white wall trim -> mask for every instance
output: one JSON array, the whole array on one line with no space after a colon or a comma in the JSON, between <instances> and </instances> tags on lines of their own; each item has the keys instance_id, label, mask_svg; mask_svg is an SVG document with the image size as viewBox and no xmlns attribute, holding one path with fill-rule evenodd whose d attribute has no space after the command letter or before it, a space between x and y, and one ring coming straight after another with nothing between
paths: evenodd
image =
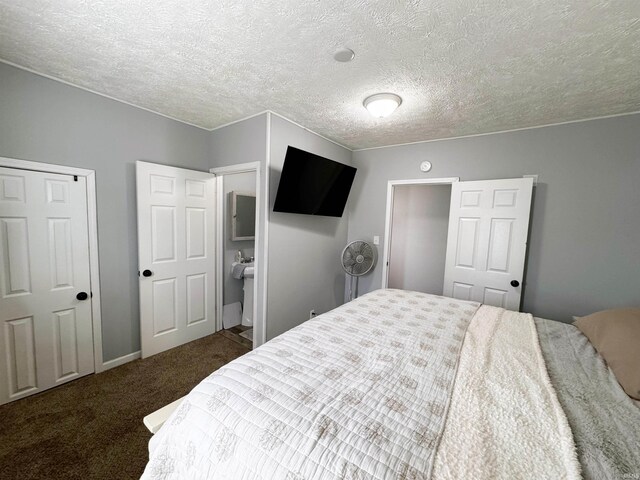
<instances>
[{"instance_id":1,"label":"white wall trim","mask_svg":"<svg viewBox=\"0 0 640 480\"><path fill-rule=\"evenodd\" d=\"M394 180L388 181L388 186L413 185L428 185L449 184L454 183L459 181L459 177L445 177L441 178L428 178L414 179Z\"/></svg>"},{"instance_id":2,"label":"white wall trim","mask_svg":"<svg viewBox=\"0 0 640 480\"><path fill-rule=\"evenodd\" d=\"M100 373L103 369L103 355L102 332L100 283L99 268L98 245L97 206L96 181L95 172L91 171L86 177L87 191L87 204L88 218L89 240L89 251L91 291L92 296L91 300L93 327L94 351L95 373Z\"/></svg>"},{"instance_id":3,"label":"white wall trim","mask_svg":"<svg viewBox=\"0 0 640 480\"><path fill-rule=\"evenodd\" d=\"M70 175L87 176L96 172L91 170L54 164L17 159L2 157L0 157L0 166L10 168L15 168L24 170L44 172Z\"/></svg>"},{"instance_id":4,"label":"white wall trim","mask_svg":"<svg viewBox=\"0 0 640 480\"><path fill-rule=\"evenodd\" d=\"M388 182L387 193L384 238L382 272L382 289L388 288L389 259L390 255L391 238L393 218L393 210L395 190L395 186L418 185L442 185L451 184L459 181L459 177L446 177L445 178L417 179L393 180Z\"/></svg>"},{"instance_id":5,"label":"white wall trim","mask_svg":"<svg viewBox=\"0 0 640 480\"><path fill-rule=\"evenodd\" d=\"M640 111L634 111L632 112L620 113L567 121L547 124L537 125L525 127L503 130L465 135L451 137L447 137L403 143L356 149L351 150L355 152L397 147L443 141L469 138L492 135L537 129L556 126L600 120L640 114Z\"/></svg>"},{"instance_id":6,"label":"white wall trim","mask_svg":"<svg viewBox=\"0 0 640 480\"><path fill-rule=\"evenodd\" d=\"M140 109L153 114L187 125L206 131L210 131L209 129L168 115L139 105L99 92L83 86L78 85L54 76L49 75L15 63L0 58L0 62L16 68L63 84L75 88L118 102L134 108Z\"/></svg>"},{"instance_id":7,"label":"white wall trim","mask_svg":"<svg viewBox=\"0 0 640 480\"><path fill-rule=\"evenodd\" d=\"M345 149L349 151L353 151L354 150L338 142L320 134L292 120L278 113L268 110L268 114L269 113L278 117L304 130L325 140Z\"/></svg>"},{"instance_id":8,"label":"white wall trim","mask_svg":"<svg viewBox=\"0 0 640 480\"><path fill-rule=\"evenodd\" d=\"M354 152L387 148L424 143L473 137L520 131L540 128L605 119L631 115L640 114L640 111L628 112L587 118L547 124L524 127L512 129L450 137L441 138L373 147L361 148L351 148L339 143L295 122L280 114L270 110L264 110L255 114L212 128L208 128L176 118L160 112L105 94L41 72L32 69L0 58L0 63L64 84L126 105L132 107L137 108L186 125L210 132L247 120L266 113L275 115L307 131L348 150Z\"/></svg>"},{"instance_id":9,"label":"white wall trim","mask_svg":"<svg viewBox=\"0 0 640 480\"><path fill-rule=\"evenodd\" d=\"M238 164L228 166L216 167L209 170L213 175L220 176L226 174L233 174L250 172L254 171L259 170L260 166L260 162L250 162L246 163Z\"/></svg>"},{"instance_id":10,"label":"white wall trim","mask_svg":"<svg viewBox=\"0 0 640 480\"><path fill-rule=\"evenodd\" d=\"M223 309L224 275L229 273L224 271L224 228L225 212L223 208L224 194L224 175L252 172L256 173L256 211L260 212L264 201L262 193L260 168L262 162L252 162L222 167L211 168L210 172L216 176L216 198L217 202L216 213L216 257L219 264L216 269L216 331L222 330ZM264 343L262 334L265 330L265 318L259 315L260 289L256 281L254 290L253 315L254 322L253 343L254 348ZM266 269L266 257L262 255L255 255L255 268L260 276L262 271ZM262 240L263 235L259 227L260 223L259 216L256 216L256 224L255 241L256 251Z\"/></svg>"},{"instance_id":11,"label":"white wall trim","mask_svg":"<svg viewBox=\"0 0 640 480\"><path fill-rule=\"evenodd\" d=\"M141 358L141 351L136 351L131 353L105 362L101 364L102 366L101 371L105 371L122 365L124 364Z\"/></svg>"},{"instance_id":12,"label":"white wall trim","mask_svg":"<svg viewBox=\"0 0 640 480\"><path fill-rule=\"evenodd\" d=\"M216 191L216 206L215 219L216 227L215 251L216 249L215 261L216 265L215 270L215 280L216 324L215 328L217 332L223 329L223 307L224 301L223 297L224 289L224 275L228 272L224 272L224 211L223 207L224 203L224 179L222 175L216 175L215 181ZM209 171L213 173L214 168Z\"/></svg>"},{"instance_id":13,"label":"white wall trim","mask_svg":"<svg viewBox=\"0 0 640 480\"><path fill-rule=\"evenodd\" d=\"M262 278L262 292L263 296L262 300L263 312L262 321L263 319L263 328L258 340L260 344L266 343L267 339L268 301L268 287L269 237L270 215L270 177L271 155L271 130L272 112L267 112L266 133L265 173L263 181L264 189L264 217L265 221L264 230L263 252L262 253L264 259L263 266L263 271L259 272ZM254 334L254 346L256 339Z\"/></svg>"},{"instance_id":14,"label":"white wall trim","mask_svg":"<svg viewBox=\"0 0 640 480\"><path fill-rule=\"evenodd\" d=\"M99 269L96 190L95 171L87 169L10 158L0 157L0 167L13 168L32 171L82 176L86 178L87 196L87 204L89 247L90 280L92 296L91 300L94 360L94 372L98 373L104 370L103 357L100 284Z\"/></svg>"},{"instance_id":15,"label":"white wall trim","mask_svg":"<svg viewBox=\"0 0 640 480\"><path fill-rule=\"evenodd\" d=\"M147 108L91 89L32 69L0 58L0 62L13 67L65 85L85 91L126 105L132 107L137 108L186 125L210 132L230 126L259 116L265 114L273 114L309 132L350 151L354 150L307 128L289 119L282 115L270 110L263 110L257 113L211 128L205 127Z\"/></svg>"},{"instance_id":16,"label":"white wall trim","mask_svg":"<svg viewBox=\"0 0 640 480\"><path fill-rule=\"evenodd\" d=\"M268 113L270 111L268 110L264 110L257 113L226 123L210 129L207 130L211 132L236 124L237 124Z\"/></svg>"}]
</instances>

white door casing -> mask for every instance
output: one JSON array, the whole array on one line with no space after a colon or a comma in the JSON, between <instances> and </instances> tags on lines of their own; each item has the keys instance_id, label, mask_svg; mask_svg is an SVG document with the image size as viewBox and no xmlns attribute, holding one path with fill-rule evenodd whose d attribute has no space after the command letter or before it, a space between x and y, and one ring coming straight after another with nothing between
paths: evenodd
<instances>
[{"instance_id":1,"label":"white door casing","mask_svg":"<svg viewBox=\"0 0 640 480\"><path fill-rule=\"evenodd\" d=\"M85 177L32 171L0 167L0 352L0 405L44 390L93 372L94 364L87 198L87 183ZM80 300L75 297L80 292L87 292L87 300Z\"/></svg>"},{"instance_id":2,"label":"white door casing","mask_svg":"<svg viewBox=\"0 0 640 480\"><path fill-rule=\"evenodd\" d=\"M459 182L452 184L451 202L444 283L444 295L460 299L471 300L516 311L520 309L533 185L533 178L512 179Z\"/></svg>"},{"instance_id":3,"label":"white door casing","mask_svg":"<svg viewBox=\"0 0 640 480\"><path fill-rule=\"evenodd\" d=\"M417 179L393 180L388 182L387 191L385 226L385 231L383 247L382 280L382 288L388 288L389 267L393 227L393 213L394 207L395 187L401 186L418 185L448 185L459 181L459 177L447 177L445 178Z\"/></svg>"},{"instance_id":4,"label":"white door casing","mask_svg":"<svg viewBox=\"0 0 640 480\"><path fill-rule=\"evenodd\" d=\"M265 187L261 181L261 162L251 162L209 169L216 177L217 199L217 258L223 259L224 249L224 229L225 213L223 209L224 176L248 172L254 172L256 177L256 201L255 258L254 294L253 309L253 345L254 349L266 342L266 323L263 309L265 304L264 284L267 254L267 249L265 245L267 238L266 232L268 223L268 208L264 207L266 194L264 194ZM224 286L223 275L228 274L221 268L216 271L216 297L217 303L216 316L218 321L217 326L218 330L222 329L223 303L223 292ZM264 214L264 229L260 229L260 218Z\"/></svg>"},{"instance_id":5,"label":"white door casing","mask_svg":"<svg viewBox=\"0 0 640 480\"><path fill-rule=\"evenodd\" d=\"M209 173L136 161L137 186L141 342L142 358L144 358L215 332L215 213L216 201L214 176Z\"/></svg>"}]
</instances>

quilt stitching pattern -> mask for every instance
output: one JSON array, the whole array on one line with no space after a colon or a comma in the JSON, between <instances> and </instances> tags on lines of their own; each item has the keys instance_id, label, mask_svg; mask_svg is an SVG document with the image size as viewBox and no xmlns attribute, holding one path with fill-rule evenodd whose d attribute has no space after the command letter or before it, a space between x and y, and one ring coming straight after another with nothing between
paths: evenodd
<instances>
[{"instance_id":1,"label":"quilt stitching pattern","mask_svg":"<svg viewBox=\"0 0 640 480\"><path fill-rule=\"evenodd\" d=\"M380 290L368 294L291 330L218 370L196 387L150 443L150 461L143 478L156 479L187 478L279 479L415 479L428 478L444 423L465 331L480 304L419 293L396 290Z\"/></svg>"}]
</instances>

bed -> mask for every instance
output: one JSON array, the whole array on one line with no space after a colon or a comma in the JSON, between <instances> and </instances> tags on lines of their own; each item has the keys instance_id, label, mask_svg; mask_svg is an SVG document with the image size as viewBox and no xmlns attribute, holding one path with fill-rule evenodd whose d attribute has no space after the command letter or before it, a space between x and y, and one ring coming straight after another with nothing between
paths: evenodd
<instances>
[{"instance_id":1,"label":"bed","mask_svg":"<svg viewBox=\"0 0 640 480\"><path fill-rule=\"evenodd\" d=\"M640 408L626 395L587 340L575 327L489 306L414 292L388 289L375 291L296 327L214 372L192 390L149 442L150 458L142 479L275 479L296 480L327 479L390 479L407 480L527 478L637 478L640 473Z\"/></svg>"}]
</instances>

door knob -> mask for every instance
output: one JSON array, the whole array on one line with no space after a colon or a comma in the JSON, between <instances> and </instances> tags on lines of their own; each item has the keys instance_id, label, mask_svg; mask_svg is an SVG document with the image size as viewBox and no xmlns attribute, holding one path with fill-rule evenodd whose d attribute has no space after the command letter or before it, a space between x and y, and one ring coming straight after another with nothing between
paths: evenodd
<instances>
[{"instance_id":1,"label":"door knob","mask_svg":"<svg viewBox=\"0 0 640 480\"><path fill-rule=\"evenodd\" d=\"M143 271L142 274L144 277L148 277L152 276L153 272L147 269Z\"/></svg>"},{"instance_id":2,"label":"door knob","mask_svg":"<svg viewBox=\"0 0 640 480\"><path fill-rule=\"evenodd\" d=\"M76 296L77 300L83 301L87 299L88 298L88 294L85 292L79 292Z\"/></svg>"},{"instance_id":3,"label":"door knob","mask_svg":"<svg viewBox=\"0 0 640 480\"><path fill-rule=\"evenodd\" d=\"M518 287L520 284L521 283L517 280L512 280L510 283L511 286L514 287Z\"/></svg>"}]
</instances>

